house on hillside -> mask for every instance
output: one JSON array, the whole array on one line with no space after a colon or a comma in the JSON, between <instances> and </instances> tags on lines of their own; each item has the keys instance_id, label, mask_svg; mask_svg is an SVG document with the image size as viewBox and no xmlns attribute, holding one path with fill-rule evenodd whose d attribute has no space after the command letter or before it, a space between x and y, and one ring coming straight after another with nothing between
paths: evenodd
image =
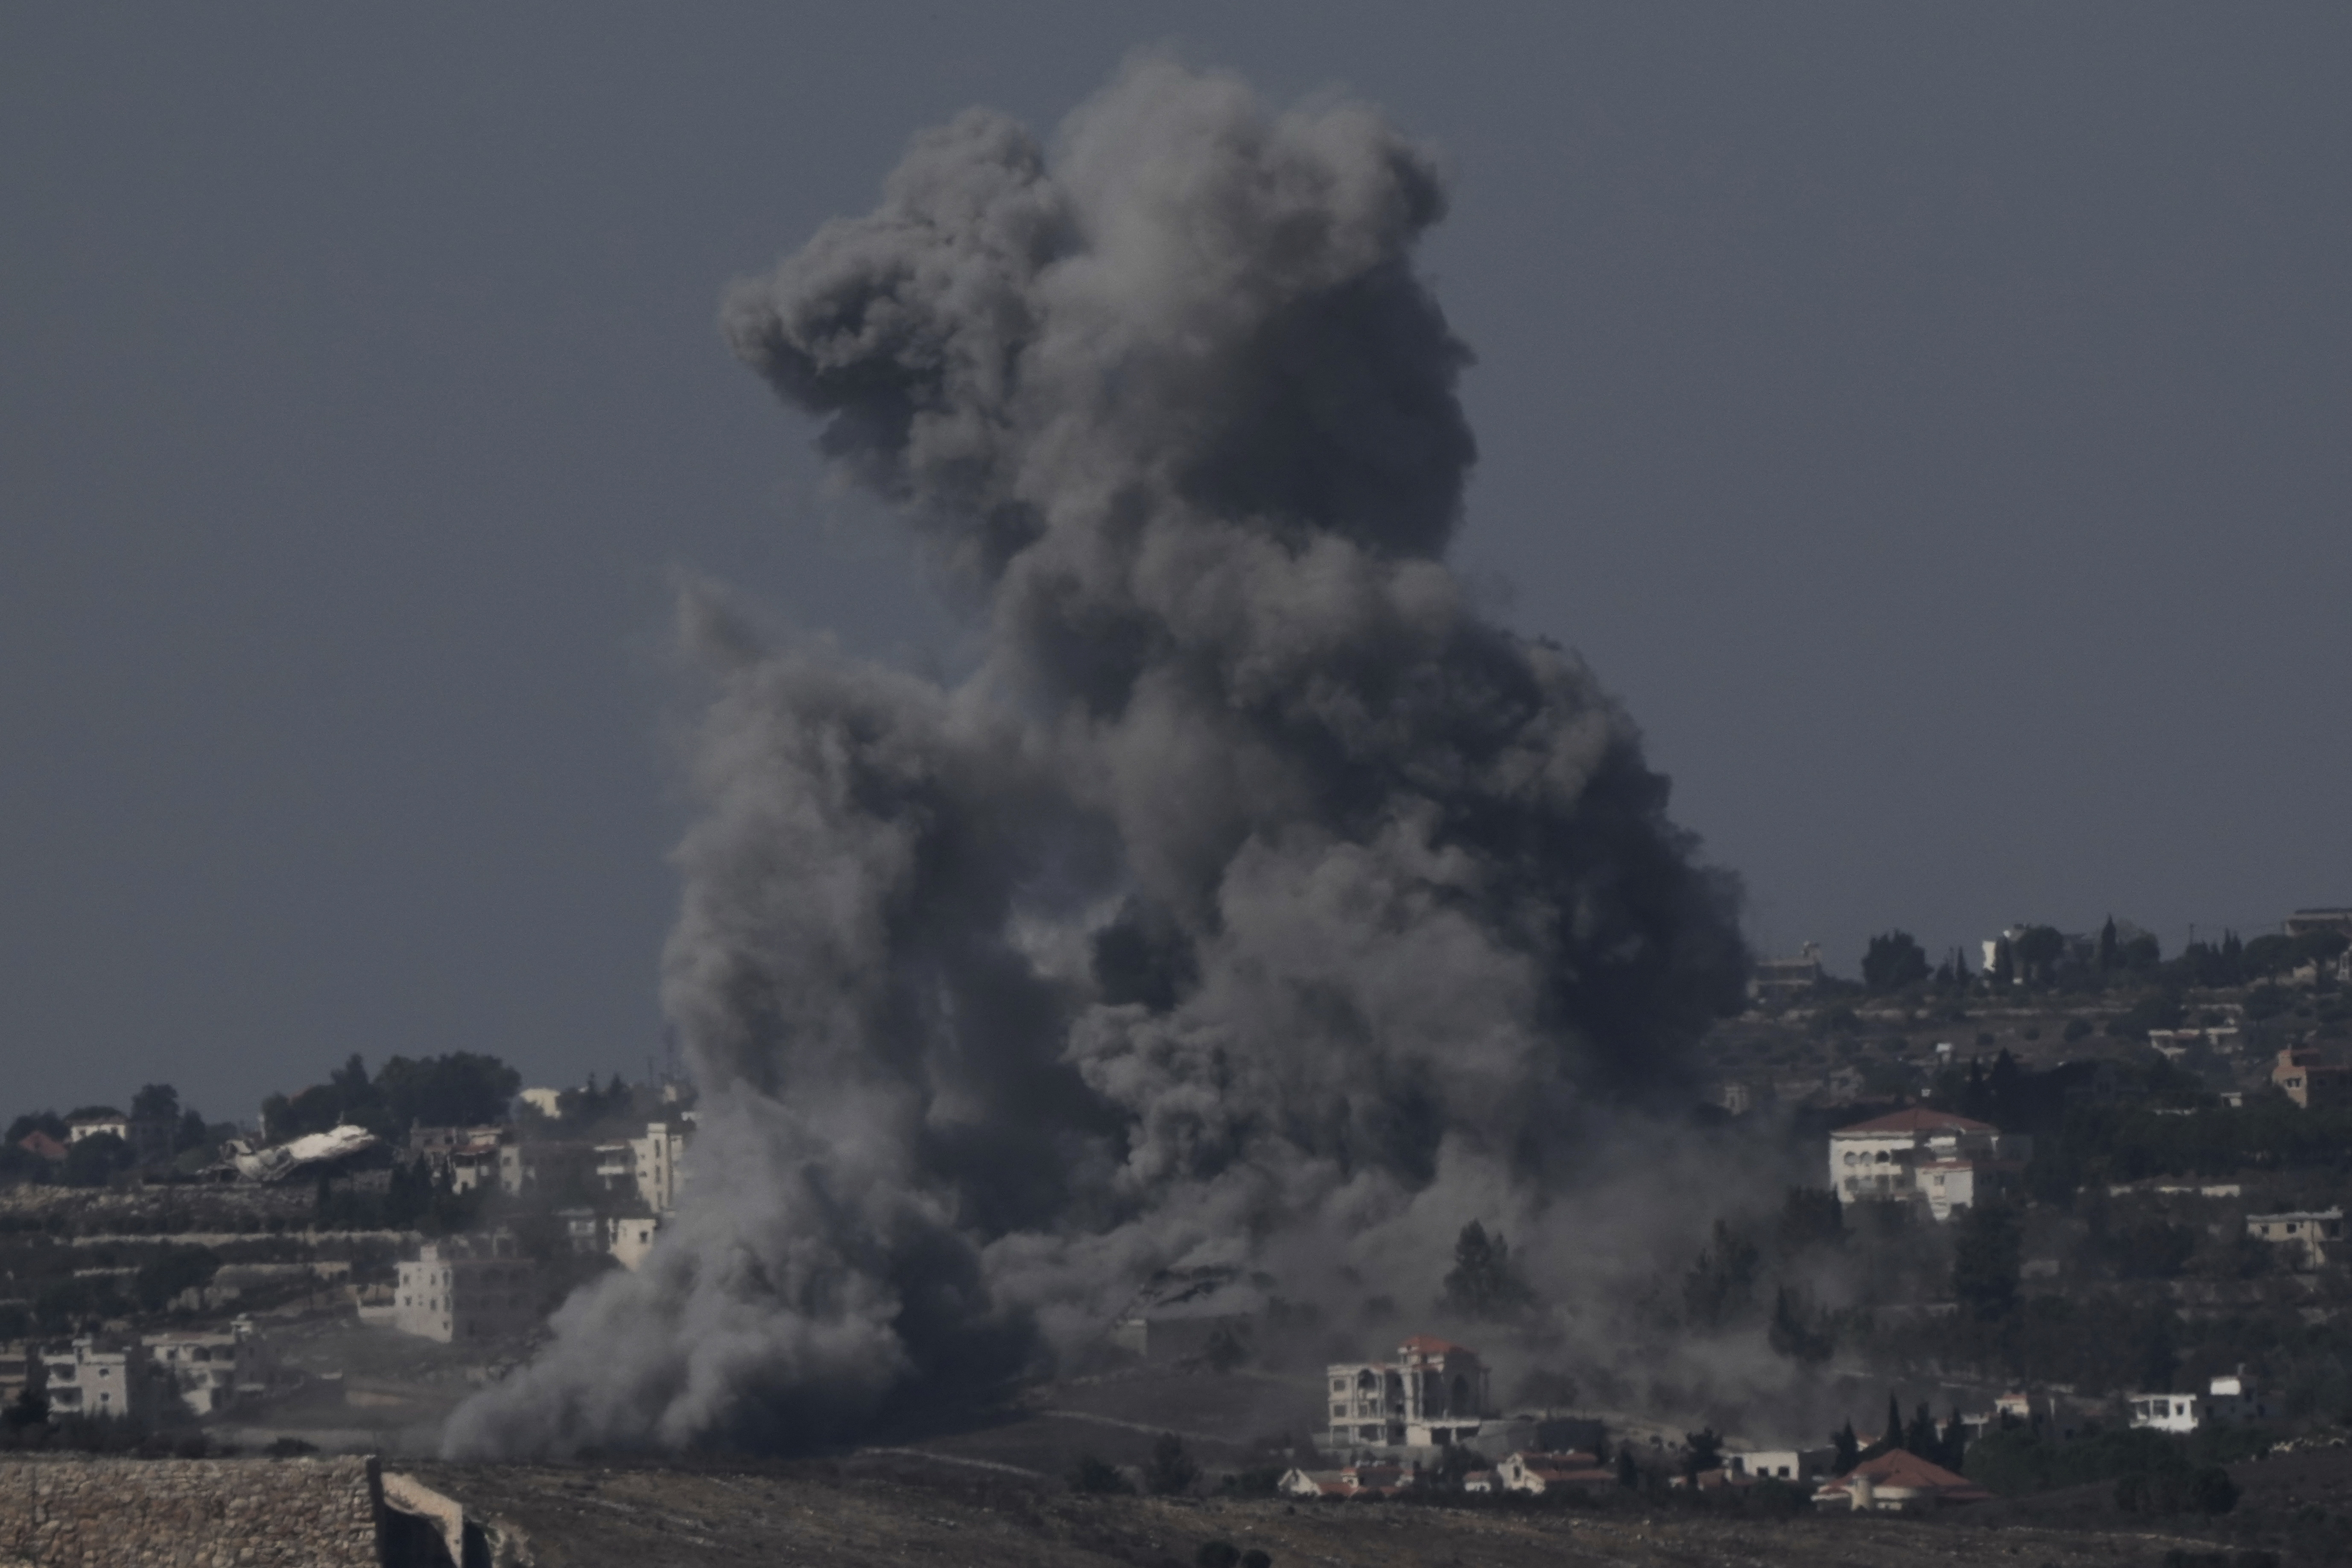
<instances>
[{"instance_id":1,"label":"house on hillside","mask_svg":"<svg viewBox=\"0 0 2352 1568\"><path fill-rule=\"evenodd\" d=\"M147 1336L143 1342L158 1375L198 1417L220 1415L237 1405L268 1396L280 1377L277 1355L250 1316L238 1316L226 1331L172 1331Z\"/></svg>"},{"instance_id":2,"label":"house on hillside","mask_svg":"<svg viewBox=\"0 0 2352 1568\"><path fill-rule=\"evenodd\" d=\"M478 1238L452 1237L420 1245L417 1258L398 1263L394 1326L399 1331L446 1342L509 1338L526 1332L538 1322L536 1266L516 1256L509 1237L496 1236Z\"/></svg>"},{"instance_id":3,"label":"house on hillside","mask_svg":"<svg viewBox=\"0 0 2352 1568\"><path fill-rule=\"evenodd\" d=\"M68 1154L67 1145L37 1128L18 1141L18 1146L52 1164L63 1163Z\"/></svg>"},{"instance_id":4,"label":"house on hillside","mask_svg":"<svg viewBox=\"0 0 2352 1568\"><path fill-rule=\"evenodd\" d=\"M135 1342L120 1342L82 1335L66 1345L38 1352L43 1386L54 1414L145 1419L153 1414L157 1383L147 1349Z\"/></svg>"},{"instance_id":5,"label":"house on hillside","mask_svg":"<svg viewBox=\"0 0 2352 1568\"><path fill-rule=\"evenodd\" d=\"M2294 1046L2280 1050L2272 1073L2273 1082L2297 1106L2304 1109L2341 1104L2352 1099L2352 1068L2330 1061L2319 1048L2308 1046Z\"/></svg>"},{"instance_id":6,"label":"house on hillside","mask_svg":"<svg viewBox=\"0 0 2352 1568\"><path fill-rule=\"evenodd\" d=\"M1751 970L1748 990L1750 997L1757 1001L1794 1001L1811 995L1818 989L1823 974L1821 948L1817 943L1806 942L1798 959L1758 960Z\"/></svg>"},{"instance_id":7,"label":"house on hillside","mask_svg":"<svg viewBox=\"0 0 2352 1568\"><path fill-rule=\"evenodd\" d=\"M1277 1492L1294 1498L1343 1500L1361 1496L1389 1497L1419 1488L1423 1481L1417 1468L1391 1462L1363 1461L1335 1470L1289 1469L1277 1483Z\"/></svg>"},{"instance_id":8,"label":"house on hillside","mask_svg":"<svg viewBox=\"0 0 2352 1568\"><path fill-rule=\"evenodd\" d=\"M2325 1266L2343 1235L2343 1212L2340 1207L2321 1211L2291 1211L2246 1216L2247 1235L2286 1251L2296 1268L2308 1268Z\"/></svg>"},{"instance_id":9,"label":"house on hillside","mask_svg":"<svg viewBox=\"0 0 2352 1568\"><path fill-rule=\"evenodd\" d=\"M1933 1511L1940 1508L1990 1500L1991 1492L1963 1477L1903 1449L1895 1449L1865 1461L1815 1491L1812 1500L1819 1510L1910 1513Z\"/></svg>"},{"instance_id":10,"label":"house on hillside","mask_svg":"<svg viewBox=\"0 0 2352 1568\"><path fill-rule=\"evenodd\" d=\"M1495 1482L1500 1489L1537 1495L1619 1484L1617 1473L1612 1468L1601 1466L1594 1453L1577 1451L1550 1452L1517 1451L1507 1456L1494 1468Z\"/></svg>"},{"instance_id":11,"label":"house on hillside","mask_svg":"<svg viewBox=\"0 0 2352 1568\"><path fill-rule=\"evenodd\" d=\"M1990 1124L1947 1111L1915 1107L1832 1131L1829 1142L1830 1183L1843 1203L1895 1201L1922 1203L1938 1222L2013 1184L2031 1155L2032 1141L2027 1135L2004 1133Z\"/></svg>"},{"instance_id":12,"label":"house on hillside","mask_svg":"<svg viewBox=\"0 0 2352 1568\"><path fill-rule=\"evenodd\" d=\"M1327 1367L1329 1447L1341 1451L1369 1447L1444 1447L1468 1441L1477 1434L1488 1406L1489 1373L1475 1352L1431 1336L1414 1336L1400 1345L1395 1363L1334 1363Z\"/></svg>"}]
</instances>

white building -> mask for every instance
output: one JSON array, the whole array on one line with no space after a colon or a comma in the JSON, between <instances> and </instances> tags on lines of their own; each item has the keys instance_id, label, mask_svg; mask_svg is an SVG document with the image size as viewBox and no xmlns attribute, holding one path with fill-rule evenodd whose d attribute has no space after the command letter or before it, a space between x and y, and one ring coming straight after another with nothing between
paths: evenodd
<instances>
[{"instance_id":1,"label":"white building","mask_svg":"<svg viewBox=\"0 0 2352 1568\"><path fill-rule=\"evenodd\" d=\"M656 1121L649 1124L646 1137L631 1141L638 1193L646 1205L657 1214L667 1214L676 1209L677 1194L684 1182L690 1128L684 1122Z\"/></svg>"},{"instance_id":2,"label":"white building","mask_svg":"<svg viewBox=\"0 0 2352 1568\"><path fill-rule=\"evenodd\" d=\"M239 1316L227 1331L173 1332L147 1336L144 1343L158 1377L173 1387L192 1413L199 1416L217 1415L236 1405L267 1396L278 1377L278 1358L249 1317Z\"/></svg>"},{"instance_id":3,"label":"white building","mask_svg":"<svg viewBox=\"0 0 2352 1568\"><path fill-rule=\"evenodd\" d=\"M2246 1216L2247 1234L2288 1251L2300 1267L2315 1268L2324 1265L2343 1233L2343 1210L2336 1208L2324 1211L2294 1211Z\"/></svg>"},{"instance_id":4,"label":"white building","mask_svg":"<svg viewBox=\"0 0 2352 1568\"><path fill-rule=\"evenodd\" d=\"M2271 1415L2267 1400L2242 1372L2211 1378L2206 1395L2173 1394L2137 1394L2127 1395L2131 1425L2178 1434L2193 1432L2209 1420L2262 1420Z\"/></svg>"},{"instance_id":5,"label":"white building","mask_svg":"<svg viewBox=\"0 0 2352 1568\"><path fill-rule=\"evenodd\" d=\"M652 1248L662 1225L660 1216L615 1216L609 1221L611 1235L609 1249L613 1257L625 1268L632 1271L638 1269Z\"/></svg>"},{"instance_id":6,"label":"white building","mask_svg":"<svg viewBox=\"0 0 2352 1568\"><path fill-rule=\"evenodd\" d=\"M109 1111L75 1117L68 1121L68 1144L76 1143L100 1134L111 1134L121 1139L127 1144L131 1142L131 1131L129 1118L118 1112Z\"/></svg>"},{"instance_id":7,"label":"white building","mask_svg":"<svg viewBox=\"0 0 2352 1568\"><path fill-rule=\"evenodd\" d=\"M1489 1373L1474 1352L1430 1336L1414 1336L1399 1346L1397 1363L1335 1363L1327 1367L1329 1446L1340 1449L1376 1446L1448 1447L1476 1436L1488 1405Z\"/></svg>"},{"instance_id":8,"label":"white building","mask_svg":"<svg viewBox=\"0 0 2352 1568\"><path fill-rule=\"evenodd\" d=\"M1749 1452L1727 1454L1724 1458L1725 1468L1731 1472L1763 1479L1795 1480L1804 1479L1807 1469L1805 1457L1797 1450L1759 1450Z\"/></svg>"},{"instance_id":9,"label":"white building","mask_svg":"<svg viewBox=\"0 0 2352 1568\"><path fill-rule=\"evenodd\" d=\"M458 1237L421 1245L417 1259L399 1263L394 1325L398 1331L447 1342L500 1339L526 1332L538 1322L533 1265L514 1256L509 1239L496 1237L472 1242Z\"/></svg>"},{"instance_id":10,"label":"white building","mask_svg":"<svg viewBox=\"0 0 2352 1568\"><path fill-rule=\"evenodd\" d=\"M2210 1380L2208 1400L2208 1413L2213 1419L2237 1421L2267 1419L2271 1414L2266 1398L2242 1371L2237 1373L2217 1376Z\"/></svg>"},{"instance_id":11,"label":"white building","mask_svg":"<svg viewBox=\"0 0 2352 1568\"><path fill-rule=\"evenodd\" d=\"M154 1378L146 1348L137 1343L103 1345L89 1335L74 1339L68 1347L42 1352L40 1359L46 1391L53 1413L119 1418L152 1415Z\"/></svg>"},{"instance_id":12,"label":"white building","mask_svg":"<svg viewBox=\"0 0 2352 1568\"><path fill-rule=\"evenodd\" d=\"M1833 1131L1829 1139L1829 1181L1843 1204L1869 1201L1923 1202L1939 1222L2011 1184L2031 1154L2032 1140L2024 1134L2004 1134L1992 1125L1945 1111L1916 1107Z\"/></svg>"},{"instance_id":13,"label":"white building","mask_svg":"<svg viewBox=\"0 0 2352 1568\"><path fill-rule=\"evenodd\" d=\"M2126 1395L2131 1426L2176 1434L2193 1433L2201 1423L2205 1413L2203 1399L2194 1394L2161 1393L2158 1394L2134 1394Z\"/></svg>"}]
</instances>

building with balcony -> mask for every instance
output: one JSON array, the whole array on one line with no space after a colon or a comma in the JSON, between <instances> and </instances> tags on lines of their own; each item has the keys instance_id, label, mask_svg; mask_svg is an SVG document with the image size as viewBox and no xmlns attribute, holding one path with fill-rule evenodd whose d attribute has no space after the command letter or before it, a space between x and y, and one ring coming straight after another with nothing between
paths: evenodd
<instances>
[{"instance_id":1,"label":"building with balcony","mask_svg":"<svg viewBox=\"0 0 2352 1568\"><path fill-rule=\"evenodd\" d=\"M1897 1201L1920 1203L1938 1222L2012 1185L2031 1154L2032 1140L2026 1135L2003 1133L1990 1124L1945 1111L1916 1107L1832 1131L1829 1142L1829 1182L1842 1202Z\"/></svg>"}]
</instances>

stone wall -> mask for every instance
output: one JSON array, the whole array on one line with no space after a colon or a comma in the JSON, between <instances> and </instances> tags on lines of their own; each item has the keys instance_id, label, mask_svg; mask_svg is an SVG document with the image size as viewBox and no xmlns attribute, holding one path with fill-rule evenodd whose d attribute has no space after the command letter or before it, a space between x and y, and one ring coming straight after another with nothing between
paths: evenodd
<instances>
[{"instance_id":1,"label":"stone wall","mask_svg":"<svg viewBox=\"0 0 2352 1568\"><path fill-rule=\"evenodd\" d=\"M60 1456L0 1457L0 1568L96 1563L159 1568L226 1568L230 1565L298 1564L304 1568L373 1568L380 1562L381 1484L375 1458L146 1460Z\"/></svg>"}]
</instances>

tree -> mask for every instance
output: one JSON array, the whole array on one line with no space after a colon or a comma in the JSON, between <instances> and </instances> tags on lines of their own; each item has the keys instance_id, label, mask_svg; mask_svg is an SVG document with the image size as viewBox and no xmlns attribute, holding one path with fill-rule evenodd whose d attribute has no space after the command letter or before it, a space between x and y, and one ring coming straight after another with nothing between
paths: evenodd
<instances>
[{"instance_id":1,"label":"tree","mask_svg":"<svg viewBox=\"0 0 2352 1568\"><path fill-rule=\"evenodd\" d=\"M1711 1243L1702 1250L1684 1283L1685 1319L1693 1327L1717 1328L1738 1320L1753 1305L1760 1256L1754 1245L1719 1218L1715 1224Z\"/></svg>"},{"instance_id":2,"label":"tree","mask_svg":"<svg viewBox=\"0 0 2352 1568\"><path fill-rule=\"evenodd\" d=\"M2121 958L2116 923L2110 914L2105 921L2098 937L2095 958L2096 968L2103 973L2110 972L2121 966Z\"/></svg>"},{"instance_id":3,"label":"tree","mask_svg":"<svg viewBox=\"0 0 2352 1568\"><path fill-rule=\"evenodd\" d=\"M2242 945L2242 967L2248 977L2271 978L2291 971L2296 964L2295 941L2281 933L2267 933Z\"/></svg>"},{"instance_id":4,"label":"tree","mask_svg":"<svg viewBox=\"0 0 2352 1568\"><path fill-rule=\"evenodd\" d=\"M1776 1288L1772 1317L1768 1334L1769 1346L1777 1353L1809 1365L1827 1361L1835 1348L1832 1336L1809 1328L1804 1322L1798 1306L1786 1285Z\"/></svg>"},{"instance_id":5,"label":"tree","mask_svg":"<svg viewBox=\"0 0 2352 1568\"><path fill-rule=\"evenodd\" d=\"M412 1125L444 1126L476 1125L503 1121L509 1105L522 1085L520 1072L494 1057L477 1053L457 1052L415 1060L398 1056L386 1060L373 1087L383 1100L384 1119L392 1134L404 1134Z\"/></svg>"},{"instance_id":6,"label":"tree","mask_svg":"<svg viewBox=\"0 0 2352 1568\"><path fill-rule=\"evenodd\" d=\"M1859 1462L1860 1445L1850 1417L1840 1429L1831 1436L1835 1452L1833 1461L1835 1474L1842 1476L1851 1472Z\"/></svg>"},{"instance_id":7,"label":"tree","mask_svg":"<svg viewBox=\"0 0 2352 1568\"><path fill-rule=\"evenodd\" d=\"M51 1405L44 1394L28 1383L20 1389L17 1397L0 1412L0 1425L10 1430L21 1432L28 1427L47 1425Z\"/></svg>"},{"instance_id":8,"label":"tree","mask_svg":"<svg viewBox=\"0 0 2352 1568\"><path fill-rule=\"evenodd\" d=\"M2004 1205L1979 1204L1963 1211L1956 1223L1952 1287L1955 1301L1979 1321L1994 1321L2006 1317L2016 1305L2021 1247L2016 1218Z\"/></svg>"},{"instance_id":9,"label":"tree","mask_svg":"<svg viewBox=\"0 0 2352 1568\"><path fill-rule=\"evenodd\" d=\"M1513 1264L1507 1241L1499 1232L1490 1237L1479 1221L1472 1220L1459 1232L1454 1256L1454 1268L1444 1278L1444 1300L1445 1307L1470 1319L1489 1320L1511 1316L1533 1301L1533 1293Z\"/></svg>"},{"instance_id":10,"label":"tree","mask_svg":"<svg viewBox=\"0 0 2352 1568\"><path fill-rule=\"evenodd\" d=\"M150 1312L160 1311L184 1291L208 1284L221 1267L221 1258L205 1247L172 1247L138 1269L133 1280L133 1294L143 1310Z\"/></svg>"},{"instance_id":11,"label":"tree","mask_svg":"<svg viewBox=\"0 0 2352 1568\"><path fill-rule=\"evenodd\" d=\"M1879 1453L1891 1452L1903 1447L1905 1427L1896 1395L1890 1392L1886 1429L1876 1447Z\"/></svg>"},{"instance_id":12,"label":"tree","mask_svg":"<svg viewBox=\"0 0 2352 1568\"><path fill-rule=\"evenodd\" d=\"M1153 1495L1171 1496L1187 1494L1198 1479L1200 1468L1190 1458L1181 1441L1172 1434L1164 1433L1156 1440L1144 1477L1147 1488Z\"/></svg>"},{"instance_id":13,"label":"tree","mask_svg":"<svg viewBox=\"0 0 2352 1568\"><path fill-rule=\"evenodd\" d=\"M1685 1479L1695 1485L1698 1474L1720 1468L1723 1437L1709 1426L1696 1432L1685 1432Z\"/></svg>"},{"instance_id":14,"label":"tree","mask_svg":"<svg viewBox=\"0 0 2352 1568\"><path fill-rule=\"evenodd\" d=\"M1897 930L1870 938L1862 964L1864 981L1868 989L1875 994L1895 991L1927 979L1930 968L1923 948L1909 933Z\"/></svg>"},{"instance_id":15,"label":"tree","mask_svg":"<svg viewBox=\"0 0 2352 1568\"><path fill-rule=\"evenodd\" d=\"M1834 1190L1793 1186L1788 1188L1775 1230L1775 1243L1782 1257L1794 1257L1817 1247L1842 1247L1847 1234L1843 1225L1843 1207Z\"/></svg>"},{"instance_id":16,"label":"tree","mask_svg":"<svg viewBox=\"0 0 2352 1568\"><path fill-rule=\"evenodd\" d=\"M1195 1555L1195 1568L1237 1568L1243 1556L1240 1549L1224 1541L1210 1541L1202 1543L1197 1550Z\"/></svg>"},{"instance_id":17,"label":"tree","mask_svg":"<svg viewBox=\"0 0 2352 1568\"><path fill-rule=\"evenodd\" d=\"M1642 1479L1642 1474L1634 1454L1630 1446L1620 1446L1617 1461L1617 1477L1620 1486L1628 1489L1639 1489Z\"/></svg>"},{"instance_id":18,"label":"tree","mask_svg":"<svg viewBox=\"0 0 2352 1568\"><path fill-rule=\"evenodd\" d=\"M175 1088L168 1084L148 1084L139 1089L132 1099L131 1115L132 1120L176 1122L180 1113L179 1098Z\"/></svg>"},{"instance_id":19,"label":"tree","mask_svg":"<svg viewBox=\"0 0 2352 1568\"><path fill-rule=\"evenodd\" d=\"M132 1155L128 1142L112 1132L99 1132L70 1143L61 1168L61 1178L65 1184L84 1187L104 1186L115 1173L131 1165Z\"/></svg>"},{"instance_id":20,"label":"tree","mask_svg":"<svg viewBox=\"0 0 2352 1568\"><path fill-rule=\"evenodd\" d=\"M2015 960L2009 942L2004 938L1996 941L1992 963L1988 974L1989 983L1996 991L2008 989L2016 984Z\"/></svg>"},{"instance_id":21,"label":"tree","mask_svg":"<svg viewBox=\"0 0 2352 1568\"><path fill-rule=\"evenodd\" d=\"M1067 1479L1072 1491L1092 1495L1131 1495L1134 1489L1117 1468L1089 1453L1079 1457Z\"/></svg>"},{"instance_id":22,"label":"tree","mask_svg":"<svg viewBox=\"0 0 2352 1568\"><path fill-rule=\"evenodd\" d=\"M1949 1418L1944 1428L1941 1442L1941 1454L1937 1462L1956 1472L1961 1472L1967 1447L1967 1431L1958 1404L1953 1403Z\"/></svg>"},{"instance_id":23,"label":"tree","mask_svg":"<svg viewBox=\"0 0 2352 1568\"><path fill-rule=\"evenodd\" d=\"M2011 945L2012 961L2024 983L2030 984L2048 984L2053 977L2057 963L2065 954L2067 943L2063 933L2049 925L2028 926L2018 933Z\"/></svg>"},{"instance_id":24,"label":"tree","mask_svg":"<svg viewBox=\"0 0 2352 1568\"><path fill-rule=\"evenodd\" d=\"M1906 1428L1902 1446L1908 1451L1933 1463L1940 1462L1941 1444L1937 1427L1929 1405L1923 1401L1917 1405L1915 1414Z\"/></svg>"},{"instance_id":25,"label":"tree","mask_svg":"<svg viewBox=\"0 0 2352 1568\"><path fill-rule=\"evenodd\" d=\"M53 1110L20 1114L10 1123L5 1136L5 1142L11 1146L16 1145L26 1137L37 1131L62 1143L68 1138L70 1130L65 1119Z\"/></svg>"}]
</instances>

